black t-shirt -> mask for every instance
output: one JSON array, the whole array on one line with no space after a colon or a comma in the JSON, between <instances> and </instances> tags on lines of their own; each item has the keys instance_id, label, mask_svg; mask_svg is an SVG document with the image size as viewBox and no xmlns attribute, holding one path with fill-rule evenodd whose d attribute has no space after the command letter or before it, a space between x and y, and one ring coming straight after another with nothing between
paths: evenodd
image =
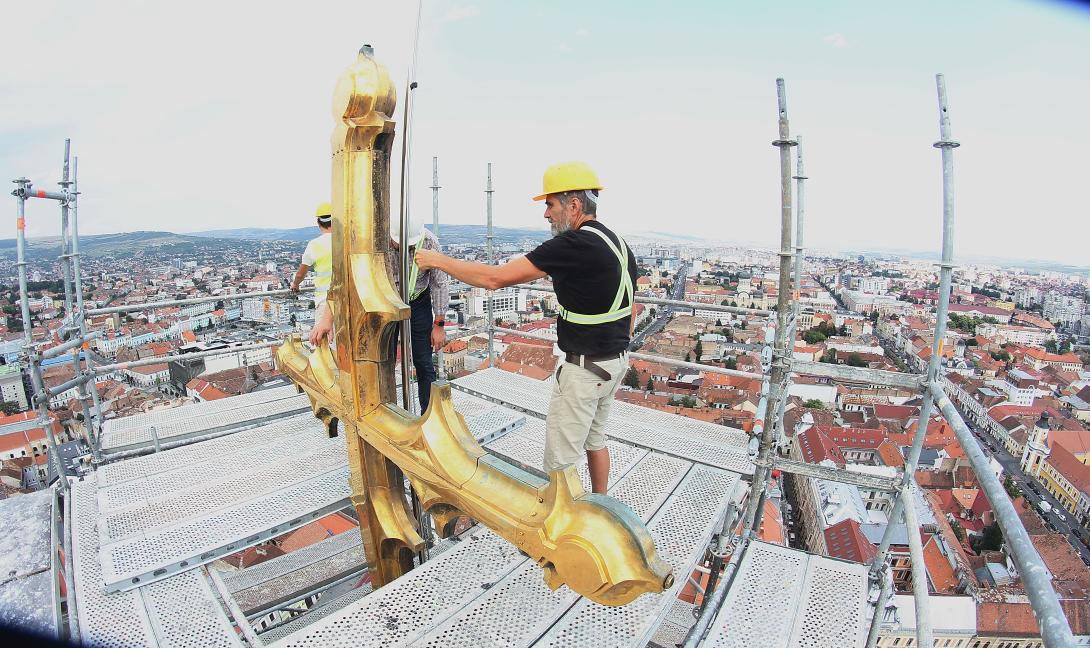
<instances>
[{"instance_id":1,"label":"black t-shirt","mask_svg":"<svg viewBox=\"0 0 1090 648\"><path fill-rule=\"evenodd\" d=\"M604 233L617 245L620 238L596 219L582 223L580 229L568 231L545 242L525 256L537 268L551 276L558 302L572 312L590 315L605 313L610 309L616 296L621 277L617 257L597 234L586 230L594 228ZM597 355L618 353L627 350L630 340L630 316L615 321L593 325L574 324L561 318L557 320L558 345L562 351L583 355ZM628 250L628 271L634 287L638 273L636 261L632 251ZM622 301L621 308L630 304L627 295Z\"/></svg>"}]
</instances>

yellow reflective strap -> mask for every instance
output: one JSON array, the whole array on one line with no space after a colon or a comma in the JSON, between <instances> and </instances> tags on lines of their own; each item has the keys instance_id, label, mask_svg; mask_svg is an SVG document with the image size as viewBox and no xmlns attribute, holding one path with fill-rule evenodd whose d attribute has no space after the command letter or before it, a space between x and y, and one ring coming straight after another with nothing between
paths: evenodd
<instances>
[{"instance_id":1,"label":"yellow reflective strap","mask_svg":"<svg viewBox=\"0 0 1090 648\"><path fill-rule=\"evenodd\" d=\"M409 278L409 283L410 291L409 295L410 302L414 300L424 291L417 289L418 275L419 271L418 267L414 259L411 263Z\"/></svg>"},{"instance_id":2,"label":"yellow reflective strap","mask_svg":"<svg viewBox=\"0 0 1090 648\"><path fill-rule=\"evenodd\" d=\"M619 237L620 249L612 242L606 234L595 228L587 228L602 239L617 258L620 266L620 279L618 289L611 307L606 313L591 315L572 312L561 305L559 311L560 318L576 324L592 325L613 322L631 315L633 299L633 285L627 269L628 251L623 239ZM619 308L626 294L629 298L629 305L623 308Z\"/></svg>"}]
</instances>

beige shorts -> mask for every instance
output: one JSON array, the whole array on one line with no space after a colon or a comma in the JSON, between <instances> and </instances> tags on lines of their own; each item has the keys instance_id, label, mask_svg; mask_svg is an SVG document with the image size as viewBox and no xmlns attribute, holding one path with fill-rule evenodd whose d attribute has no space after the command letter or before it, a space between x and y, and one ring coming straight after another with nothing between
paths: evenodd
<instances>
[{"instance_id":1,"label":"beige shorts","mask_svg":"<svg viewBox=\"0 0 1090 648\"><path fill-rule=\"evenodd\" d=\"M611 380L604 380L589 370L574 364L564 362L557 370L546 422L546 437L543 467L549 473L581 462L587 450L597 450L605 447L606 441L604 430L615 394L628 368L628 357L625 353L621 358L596 363L611 375Z\"/></svg>"}]
</instances>

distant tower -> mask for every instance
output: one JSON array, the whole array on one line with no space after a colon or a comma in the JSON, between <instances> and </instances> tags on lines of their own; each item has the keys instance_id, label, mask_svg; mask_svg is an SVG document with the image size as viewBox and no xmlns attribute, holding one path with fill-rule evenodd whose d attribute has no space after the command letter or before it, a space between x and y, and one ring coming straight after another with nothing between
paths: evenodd
<instances>
[{"instance_id":1,"label":"distant tower","mask_svg":"<svg viewBox=\"0 0 1090 648\"><path fill-rule=\"evenodd\" d=\"M1043 412L1040 418L1035 424L1029 434L1021 457L1020 466L1024 474L1038 477L1043 464L1050 454L1050 450L1048 446L1049 415Z\"/></svg>"}]
</instances>

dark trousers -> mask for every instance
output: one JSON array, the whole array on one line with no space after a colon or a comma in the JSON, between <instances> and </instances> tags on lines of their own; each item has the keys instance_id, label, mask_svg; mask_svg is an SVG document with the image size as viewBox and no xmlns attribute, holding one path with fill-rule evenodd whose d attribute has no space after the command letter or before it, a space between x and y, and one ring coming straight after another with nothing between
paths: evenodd
<instances>
[{"instance_id":1,"label":"dark trousers","mask_svg":"<svg viewBox=\"0 0 1090 648\"><path fill-rule=\"evenodd\" d=\"M420 408L421 413L426 411L429 403L431 385L438 378L434 365L430 337L431 330L435 319L432 310L430 296L430 290L427 290L410 303L411 311L410 323L411 335L411 349L413 365L416 373ZM393 339L394 348L391 355L396 354L396 350L399 343L400 326Z\"/></svg>"}]
</instances>

